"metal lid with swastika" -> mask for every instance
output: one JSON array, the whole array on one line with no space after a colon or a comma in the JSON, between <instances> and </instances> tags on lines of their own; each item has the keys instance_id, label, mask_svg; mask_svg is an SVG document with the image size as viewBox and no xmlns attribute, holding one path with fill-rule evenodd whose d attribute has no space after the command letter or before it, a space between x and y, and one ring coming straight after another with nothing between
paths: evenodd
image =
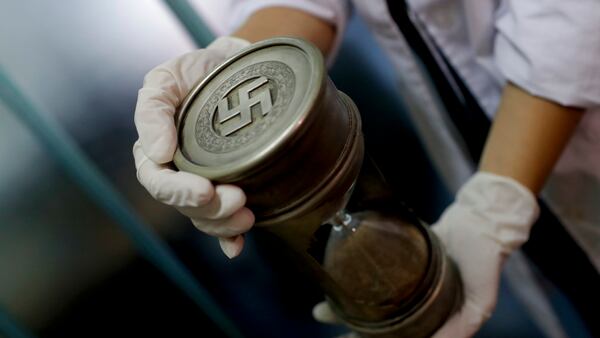
<instances>
[{"instance_id":1,"label":"metal lid with swastika","mask_svg":"<svg viewBox=\"0 0 600 338\"><path fill-rule=\"evenodd\" d=\"M345 95L337 90L326 74L322 56L316 47L303 40L292 38L275 38L252 45L225 61L195 86L179 108L177 117L178 147L173 163L180 169L206 177L217 183L230 183L240 186L246 194L248 207L255 213L257 225L269 226L269 231L304 258L308 268L323 288L338 318L365 337L415 336L415 332L430 333L444 321L454 306L459 283L439 244L428 230L417 221L405 222L394 203L389 215L382 212L364 212L350 217L345 231L333 229L325 251L324 270L308 251L319 251L315 234L320 225L343 208L361 168L364 149L359 113L353 102Z\"/></svg>"},{"instance_id":2,"label":"metal lid with swastika","mask_svg":"<svg viewBox=\"0 0 600 338\"><path fill-rule=\"evenodd\" d=\"M253 45L223 63L194 88L181 106L178 118L180 150L175 162L179 168L194 172L211 179L236 178L247 174L246 170L269 155L269 151L293 136L295 127L301 123L313 102L317 99L325 74L319 51L303 41L288 39L277 39Z\"/></svg>"},{"instance_id":3,"label":"metal lid with swastika","mask_svg":"<svg viewBox=\"0 0 600 338\"><path fill-rule=\"evenodd\" d=\"M294 38L275 38L253 44L225 61L194 87L177 111L178 147L173 161L179 169L197 174L219 183L230 183L242 186L248 197L248 203L259 221L293 209L320 196L319 192L348 164L350 153L354 154L353 163L362 157L362 150L358 153L358 141L362 145L358 112L349 98L338 92L328 78L321 53L315 46L303 40Z\"/></svg>"}]
</instances>

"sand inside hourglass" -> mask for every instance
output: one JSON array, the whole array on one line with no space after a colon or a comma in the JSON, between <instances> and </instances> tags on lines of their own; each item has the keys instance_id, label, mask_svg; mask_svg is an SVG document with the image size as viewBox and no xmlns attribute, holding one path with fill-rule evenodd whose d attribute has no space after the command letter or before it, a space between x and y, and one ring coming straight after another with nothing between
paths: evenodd
<instances>
[{"instance_id":1,"label":"sand inside hourglass","mask_svg":"<svg viewBox=\"0 0 600 338\"><path fill-rule=\"evenodd\" d=\"M335 225L332 229L325 253L324 267L334 281L346 294L351 295L356 303L364 306L365 313L359 314L363 319L380 320L384 319L394 312L414 294L425 277L429 261L429 250L427 241L417 227L399 218L372 211L351 214L352 220L344 225Z\"/></svg>"}]
</instances>

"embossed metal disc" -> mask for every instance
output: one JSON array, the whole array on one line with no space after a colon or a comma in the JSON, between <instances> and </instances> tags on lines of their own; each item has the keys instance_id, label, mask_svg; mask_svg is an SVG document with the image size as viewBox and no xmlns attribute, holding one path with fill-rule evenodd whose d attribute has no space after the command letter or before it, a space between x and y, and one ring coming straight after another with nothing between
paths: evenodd
<instances>
[{"instance_id":1,"label":"embossed metal disc","mask_svg":"<svg viewBox=\"0 0 600 338\"><path fill-rule=\"evenodd\" d=\"M320 52L312 45L302 40L291 38L277 38L254 44L235 55L219 66L194 88L179 108L177 120L179 144L174 160L177 168L216 180L236 180L245 175L268 157L274 155L301 131L302 125L319 96L320 90L325 80L325 70Z\"/></svg>"}]
</instances>

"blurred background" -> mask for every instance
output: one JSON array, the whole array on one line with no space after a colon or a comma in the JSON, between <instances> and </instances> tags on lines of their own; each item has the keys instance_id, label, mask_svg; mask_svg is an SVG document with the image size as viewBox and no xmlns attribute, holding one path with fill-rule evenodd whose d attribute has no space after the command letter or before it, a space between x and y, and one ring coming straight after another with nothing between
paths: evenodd
<instances>
[{"instance_id":1,"label":"blurred background","mask_svg":"<svg viewBox=\"0 0 600 338\"><path fill-rule=\"evenodd\" d=\"M212 36L226 32L219 18L226 14L227 1L138 1L134 0L64 1L0 1L0 337L95 337L122 336L217 337L332 337L345 331L340 327L320 325L311 319L311 307L324 297L318 289L296 273L293 267L255 231L249 234L244 254L231 261L220 252L217 241L196 231L189 221L175 211L153 200L137 182L130 148L137 137L132 120L136 99L144 74L158 64L202 45ZM428 160L403 109L389 64L359 19L352 19L336 62L330 72L336 86L354 99L362 113L367 146L394 190L427 222L433 223L451 199ZM504 282L498 309L478 337L546 337ZM568 302L557 293L555 303L568 336L586 337L576 315L569 311ZM390 156L394 149L403 156Z\"/></svg>"}]
</instances>

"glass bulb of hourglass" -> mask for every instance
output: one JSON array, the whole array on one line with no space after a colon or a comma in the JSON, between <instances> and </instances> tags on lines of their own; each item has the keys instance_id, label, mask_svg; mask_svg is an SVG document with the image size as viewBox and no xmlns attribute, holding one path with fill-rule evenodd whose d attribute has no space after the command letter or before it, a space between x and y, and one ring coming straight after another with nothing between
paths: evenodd
<instances>
[{"instance_id":1,"label":"glass bulb of hourglass","mask_svg":"<svg viewBox=\"0 0 600 338\"><path fill-rule=\"evenodd\" d=\"M382 320L394 315L413 298L426 275L429 259L429 244L419 229L412 224L396 216L375 211L366 211L349 214L341 210L331 220L332 228L326 249L323 267L342 291L346 295L351 295L355 304L360 306L344 310L346 315L364 320Z\"/></svg>"}]
</instances>

